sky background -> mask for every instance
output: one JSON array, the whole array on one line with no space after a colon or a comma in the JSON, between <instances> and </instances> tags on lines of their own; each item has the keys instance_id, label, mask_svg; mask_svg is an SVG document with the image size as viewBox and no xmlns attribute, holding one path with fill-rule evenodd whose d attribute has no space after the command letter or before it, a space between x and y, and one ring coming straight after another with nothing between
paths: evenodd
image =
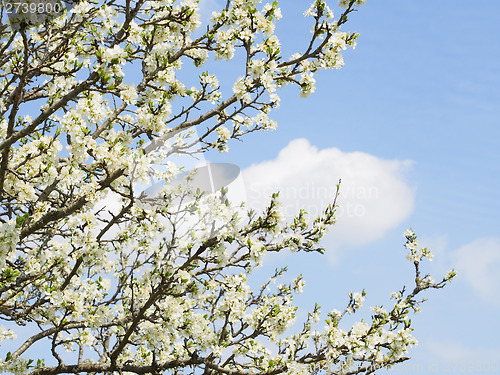
<instances>
[{"instance_id":1,"label":"sky background","mask_svg":"<svg viewBox=\"0 0 500 375\"><path fill-rule=\"evenodd\" d=\"M446 289L429 291L421 312L412 319L419 344L410 354L412 360L393 369L389 374L500 374L500 350L498 317L500 313L500 11L499 0L368 0L367 4L351 15L343 30L360 32L357 48L344 53L345 67L341 70L319 72L316 93L305 99L300 98L297 88L288 87L281 91L281 107L270 115L279 123L277 131L250 134L241 142L232 142L228 153L207 153L206 160L233 163L242 168L242 175L232 186L236 196L256 207L262 207L272 192L280 190L285 212L289 217L301 207L314 214L330 203L338 180L342 179L337 224L323 240L327 254L281 254L267 257L265 264L254 274L254 283L272 273L276 267L288 266L290 278L302 273L306 281L304 293L297 298L300 322L318 301L324 311L344 308L350 291L367 290L367 300L361 314L348 319L344 328L354 321L370 315L369 306L379 305L390 306L389 294L405 285L412 287L413 267L405 258L403 231L412 226L423 245L435 252L434 262L422 264L437 280L453 267L459 272L456 278ZM301 49L308 41L311 20L304 18L303 13L309 6L309 1L281 0L283 17L276 28L286 57ZM220 64L216 72L224 92L230 92L234 79L243 73L243 66L233 61ZM199 0L205 20L211 11L222 7L223 0Z\"/></svg>"},{"instance_id":2,"label":"sky background","mask_svg":"<svg viewBox=\"0 0 500 375\"><path fill-rule=\"evenodd\" d=\"M324 240L326 256L292 254L269 258L257 275L264 275L280 265L288 265L290 275L304 274L307 285L299 300L299 319L319 301L325 311L344 308L349 291L367 290L366 306L390 305L389 294L405 285L412 286L412 266L405 258L403 231L412 226L423 245L435 252L435 260L422 266L437 279L453 267L459 272L454 282L444 289L429 291L421 312L412 319L420 345L411 352L412 360L393 369L390 373L441 374L500 373L500 351L498 318L500 311L500 87L500 2L493 0L464 1L460 0L368 0L367 4L351 16L344 30L360 32L357 49L345 53L345 66L342 70L319 72L316 92L307 99L301 99L296 88L283 89L281 107L271 115L279 124L277 131L249 135L241 142L232 143L228 154L209 153L206 160L235 163L242 168L244 189L249 205L263 205L266 193L280 189L286 212L303 207L313 212L326 205L338 179L342 178L338 223ZM302 15L309 3L301 1L280 1L284 18L278 23L277 32L287 56L308 41L310 25ZM218 76L222 86L232 84L234 75L241 74L234 65ZM218 5L216 0L201 0L202 11L207 13ZM368 307L360 314L370 315Z\"/></svg>"}]
</instances>

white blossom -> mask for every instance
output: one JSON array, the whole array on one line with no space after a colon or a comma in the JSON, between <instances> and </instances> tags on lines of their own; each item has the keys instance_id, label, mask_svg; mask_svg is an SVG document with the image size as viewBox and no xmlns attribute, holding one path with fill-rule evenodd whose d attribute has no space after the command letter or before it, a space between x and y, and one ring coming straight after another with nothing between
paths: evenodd
<instances>
[{"instance_id":1,"label":"white blossom","mask_svg":"<svg viewBox=\"0 0 500 375\"><path fill-rule=\"evenodd\" d=\"M121 90L120 92L120 96L123 101L129 104L135 104L136 101L138 97L138 95L137 91L133 85L125 85L127 84L123 85Z\"/></svg>"},{"instance_id":2,"label":"white blossom","mask_svg":"<svg viewBox=\"0 0 500 375\"><path fill-rule=\"evenodd\" d=\"M75 2L69 14L16 33L4 30L0 108L0 145L6 158L1 165L0 256L0 317L8 322L0 330L0 341L15 349L0 359L0 372L17 374L66 371L77 373L105 373L185 371L183 363L193 372L233 373L347 373L367 361L385 368L397 363L417 341L412 337L409 313L420 310L418 293L443 286L456 275L451 270L441 282L419 271L420 264L433 258L431 251L419 245L414 231L404 232L411 268L416 270L415 286L393 294L392 306L373 307L371 319L349 316L363 307L366 292L351 292L344 308L327 313L323 321L319 305L309 314L298 313L295 296L305 291L305 280L280 268L263 279L254 270L266 261L268 253L323 252L318 243L335 220L334 206L326 208L309 226L304 212L287 224L278 195L273 193L265 210L255 211L231 201L229 187L213 192L217 178L202 175L206 169L191 166L207 150L227 151L229 143L250 133L278 128L272 111L280 105L280 91L286 84L298 87L303 98L313 93L323 70L343 67L342 51L355 46L357 35L343 31L345 19L334 20L334 13L323 0L314 1L306 14L315 26L307 44L287 45L275 33L282 14L277 2L264 3L258 0L231 0L202 25L199 0L157 0L132 4ZM339 1L347 16L364 0ZM234 72L233 81L222 80L215 73L225 70ZM31 361L35 346L46 363ZM22 335L15 325L26 325Z\"/></svg>"}]
</instances>

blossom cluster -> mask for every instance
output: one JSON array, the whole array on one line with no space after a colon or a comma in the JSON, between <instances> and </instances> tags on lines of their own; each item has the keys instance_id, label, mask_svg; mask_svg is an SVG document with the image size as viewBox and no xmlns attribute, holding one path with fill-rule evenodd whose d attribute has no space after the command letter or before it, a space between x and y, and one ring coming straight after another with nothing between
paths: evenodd
<instances>
[{"instance_id":1,"label":"blossom cluster","mask_svg":"<svg viewBox=\"0 0 500 375\"><path fill-rule=\"evenodd\" d=\"M279 90L286 85L295 85L303 98L313 93L319 71L343 67L342 51L355 46L357 34L340 31L348 16L363 0L340 1L341 10L337 17L324 0L315 0L305 14L312 25L309 43L292 56L283 56L275 28L282 15L277 1L266 3L256 0L230 0L202 26L198 0L92 2L84 0L76 2L67 14L26 30L0 29L0 154L0 316L12 326L0 328L0 340L13 339L15 349L0 359L0 372L41 374L64 373L157 373L189 367L208 372L240 375L259 372L301 374L322 371L351 372L359 365L389 366L403 360L408 348L415 344L407 318L409 311L418 307L414 297L425 289L442 287L452 276L438 284L419 276L419 263L431 253L417 249L415 234L407 233L407 245L418 274L414 293L396 295L393 309L375 308L371 322L362 320L347 328L340 326L343 316L361 310L367 293L351 292L343 312L330 312L323 328L319 306L309 316L301 332L288 334L297 317L293 298L303 290L302 277L287 281L283 268L255 289L248 277L269 252L325 252L318 242L335 222L336 199L309 225L303 210L289 223L285 223L277 193L262 213L229 202L226 189L210 195L189 183L197 177L173 161L177 155L196 155L211 148L227 152L229 142L255 131L276 129L271 113L280 104ZM239 77L228 85L211 72L214 61L223 64L233 59L244 62ZM14 337L15 326L28 326L33 335L22 343ZM29 350L38 343L46 343L47 364ZM151 178L162 181L153 197L142 188ZM179 71L189 63L198 71L193 82ZM198 136L195 127L207 129ZM40 103L40 110L33 110L33 103Z\"/></svg>"}]
</instances>

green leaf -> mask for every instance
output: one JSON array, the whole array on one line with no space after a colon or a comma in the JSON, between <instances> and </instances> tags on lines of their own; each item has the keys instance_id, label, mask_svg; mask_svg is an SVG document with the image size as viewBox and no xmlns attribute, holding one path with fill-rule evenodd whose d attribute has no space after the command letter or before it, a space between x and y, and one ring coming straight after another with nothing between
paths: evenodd
<instances>
[{"instance_id":1,"label":"green leaf","mask_svg":"<svg viewBox=\"0 0 500 375\"><path fill-rule=\"evenodd\" d=\"M25 213L24 215L16 217L16 228L21 228L23 225L28 219L30 215L28 214L30 213Z\"/></svg>"}]
</instances>

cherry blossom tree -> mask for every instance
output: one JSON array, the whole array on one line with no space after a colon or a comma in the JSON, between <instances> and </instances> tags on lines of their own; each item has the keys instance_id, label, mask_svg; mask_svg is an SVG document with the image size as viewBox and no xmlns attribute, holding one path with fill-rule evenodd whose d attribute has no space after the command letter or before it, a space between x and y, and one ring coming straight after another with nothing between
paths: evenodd
<instances>
[{"instance_id":1,"label":"cherry blossom tree","mask_svg":"<svg viewBox=\"0 0 500 375\"><path fill-rule=\"evenodd\" d=\"M342 311L332 310L322 322L317 305L304 322L295 322L294 296L300 292L304 283L301 276L285 284L274 283L286 270L278 270L255 291L249 287L248 278L269 251L324 252L318 241L335 221L336 195L318 218L310 218L302 211L288 224L283 219L277 194L271 196L267 208L260 213L228 200L226 188L212 195L191 187L191 175L181 179L182 167L173 162L175 155L196 155L212 149L228 151L228 143L251 132L275 129L276 124L268 115L280 104L279 91L284 85L295 85L304 98L314 92L318 71L343 67L342 50L355 46L357 34L341 31L350 16L365 0L340 0L334 13L325 0L316 0L305 13L312 27L310 41L291 56L283 56L274 28L281 15L277 0L266 5L257 0L228 0L202 25L198 2L193 0L106 0L99 2L80 0L50 17L42 4L43 19L3 18L0 27L0 319L0 346L9 348L0 357L0 372L19 374L103 373L252 374L370 373L406 360L408 349L417 342L412 336L410 313L418 311L423 290L443 287L454 275L453 270L438 282L420 272L420 263L433 255L420 247L412 230L405 233L408 257L415 269L415 286L393 294L394 303L389 309L373 306L371 318L346 327L342 318L362 308L365 292L350 292ZM210 67L241 63L241 77L234 82L219 82ZM162 181L162 190L152 200L140 189L153 177ZM193 72L191 81L180 78L183 71ZM114 197L114 208L101 204Z\"/></svg>"}]
</instances>

